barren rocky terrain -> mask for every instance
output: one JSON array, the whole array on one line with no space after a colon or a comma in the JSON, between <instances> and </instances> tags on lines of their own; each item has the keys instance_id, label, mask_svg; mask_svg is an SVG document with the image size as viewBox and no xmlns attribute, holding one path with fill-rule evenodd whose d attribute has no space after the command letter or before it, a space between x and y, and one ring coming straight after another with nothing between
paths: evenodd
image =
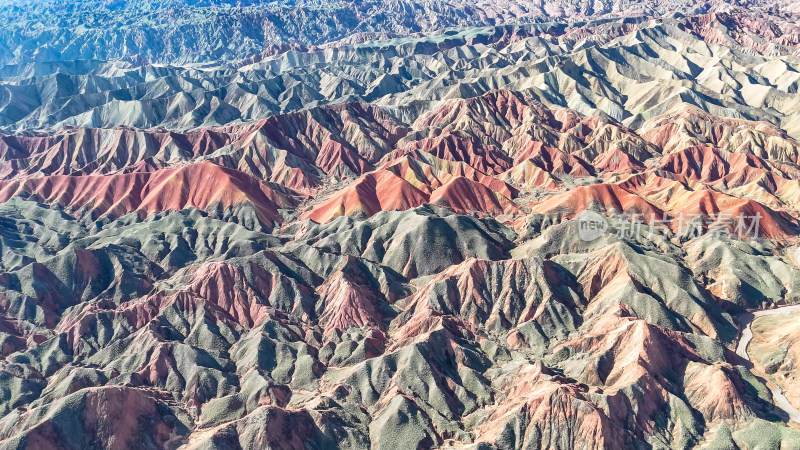
<instances>
[{"instance_id":1,"label":"barren rocky terrain","mask_svg":"<svg viewBox=\"0 0 800 450\"><path fill-rule=\"evenodd\" d=\"M800 11L793 1L503 1L235 2L177 1L82 2L2 2L0 14L11 22L0 31L0 448L234 448L762 449L800 448L800 427L786 411L800 409L796 362L800 332L797 314L751 313L800 303L797 251L800 241Z\"/></svg>"}]
</instances>

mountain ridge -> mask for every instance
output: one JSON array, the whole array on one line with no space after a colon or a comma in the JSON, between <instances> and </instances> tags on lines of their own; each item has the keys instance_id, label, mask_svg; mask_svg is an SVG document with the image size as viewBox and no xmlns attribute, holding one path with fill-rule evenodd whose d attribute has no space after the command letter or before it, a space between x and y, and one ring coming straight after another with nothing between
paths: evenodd
<instances>
[{"instance_id":1,"label":"mountain ridge","mask_svg":"<svg viewBox=\"0 0 800 450\"><path fill-rule=\"evenodd\" d=\"M13 10L13 21L0 32L0 397L0 448L459 448L492 449L531 448L797 448L800 434L785 405L795 406L794 315L762 317L750 323L751 340L739 342L741 324L755 311L800 303L797 250L800 245L799 12L790 1L668 2L503 1L499 3L450 1L291 2L140 1L134 2L3 2L0 14Z\"/></svg>"}]
</instances>

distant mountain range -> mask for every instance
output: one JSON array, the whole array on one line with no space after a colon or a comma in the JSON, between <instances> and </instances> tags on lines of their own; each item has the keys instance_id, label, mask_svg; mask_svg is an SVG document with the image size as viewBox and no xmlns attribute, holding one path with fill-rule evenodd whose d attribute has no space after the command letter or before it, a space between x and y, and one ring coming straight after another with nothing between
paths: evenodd
<instances>
[{"instance_id":1,"label":"distant mountain range","mask_svg":"<svg viewBox=\"0 0 800 450\"><path fill-rule=\"evenodd\" d=\"M318 45L345 39L355 42L429 32L454 27L499 25L513 23L544 22L563 19L580 20L610 16L665 16L673 13L696 14L738 6L749 8L776 6L781 12L798 8L791 0L747 0L699 2L692 0L651 0L645 1L611 0L526 0L476 1L452 0L280 1L111 1L79 0L67 2L45 0L41 1L13 1L0 4L0 16L4 17L5 26L0 31L0 67L33 61L116 60L165 64L215 63L247 58L272 45L282 46L287 44Z\"/></svg>"},{"instance_id":2,"label":"distant mountain range","mask_svg":"<svg viewBox=\"0 0 800 450\"><path fill-rule=\"evenodd\" d=\"M792 134L800 132L800 102L789 100L797 97L800 67L794 57L800 49L800 29L792 20L743 11L661 19L638 18L584 22L513 25L455 30L429 36L314 48L295 47L260 55L209 69L94 61L47 61L5 67L0 88L0 129L14 131L59 128L63 126L100 127L125 126L139 128L162 127L175 130L253 121L314 106L359 100L381 105L405 123L447 100L481 95L497 87L526 92L540 101L616 120L636 128L650 117L668 112L673 106L687 102L715 114L774 123Z\"/></svg>"}]
</instances>

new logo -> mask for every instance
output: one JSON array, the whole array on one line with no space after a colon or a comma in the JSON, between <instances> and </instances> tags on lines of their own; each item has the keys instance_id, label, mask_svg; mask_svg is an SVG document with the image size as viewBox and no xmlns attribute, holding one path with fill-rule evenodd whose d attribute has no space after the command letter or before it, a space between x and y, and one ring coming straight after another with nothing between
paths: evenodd
<instances>
[{"instance_id":1,"label":"new logo","mask_svg":"<svg viewBox=\"0 0 800 450\"><path fill-rule=\"evenodd\" d=\"M591 242L603 236L608 228L608 223L605 216L593 211L585 210L578 215L579 231L579 236L584 241Z\"/></svg>"}]
</instances>

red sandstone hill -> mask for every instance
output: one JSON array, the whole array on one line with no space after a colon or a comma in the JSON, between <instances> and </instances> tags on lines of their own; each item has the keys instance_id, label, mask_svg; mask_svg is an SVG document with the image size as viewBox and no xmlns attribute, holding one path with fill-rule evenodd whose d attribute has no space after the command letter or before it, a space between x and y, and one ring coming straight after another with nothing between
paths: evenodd
<instances>
[{"instance_id":1,"label":"red sandstone hill","mask_svg":"<svg viewBox=\"0 0 800 450\"><path fill-rule=\"evenodd\" d=\"M629 1L547 0L540 9L524 1L466 1L252 2L221 8L180 0L131 2L75 1L66 9L46 0L0 6L5 28L0 47L0 448L420 448L681 448L800 448L796 357L800 351L784 324L797 324L800 199L800 74L797 8L787 0ZM610 228L592 239L579 218L586 209L598 211ZM278 44L252 58L252 46L287 32L306 44ZM619 214L627 215L673 233L630 226ZM120 26L108 40L103 21ZM690 231L687 221L698 218L706 223Z\"/></svg>"},{"instance_id":2,"label":"red sandstone hill","mask_svg":"<svg viewBox=\"0 0 800 450\"><path fill-rule=\"evenodd\" d=\"M273 225L278 219L277 209L292 202L289 197L253 178L235 170L224 168L208 162L203 162L172 169L163 169L151 172L101 176L97 175L81 176L58 175L11 181L0 181L0 202L21 195L48 204L55 204L75 210L84 210L91 214L116 218L131 212L145 216L164 211L178 210L191 207L202 209L219 206L225 208L246 204L253 206L264 224Z\"/></svg>"}]
</instances>

